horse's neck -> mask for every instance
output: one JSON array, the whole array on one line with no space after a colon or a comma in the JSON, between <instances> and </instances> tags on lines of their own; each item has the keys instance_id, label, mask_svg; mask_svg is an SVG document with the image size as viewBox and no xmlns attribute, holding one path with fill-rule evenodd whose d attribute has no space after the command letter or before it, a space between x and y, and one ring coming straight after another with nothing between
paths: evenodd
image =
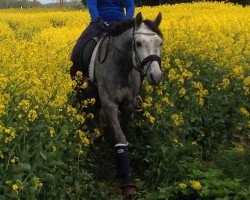
<instances>
[{"instance_id":1,"label":"horse's neck","mask_svg":"<svg viewBox=\"0 0 250 200\"><path fill-rule=\"evenodd\" d=\"M132 49L132 45L131 41L132 35L132 31L133 30L129 29L125 31L120 35L114 38L114 43L118 49L119 49L123 52L127 54L130 53L131 53Z\"/></svg>"},{"instance_id":2,"label":"horse's neck","mask_svg":"<svg viewBox=\"0 0 250 200\"><path fill-rule=\"evenodd\" d=\"M129 82L128 86L132 86L135 91L137 92L139 89L141 81L141 77L139 73L134 69L132 61L132 35L133 31L132 28L127 30L126 31L117 37L114 38L114 45L121 50L122 53L120 53L120 58L115 58L113 59L120 59L120 62L122 62L122 65L119 65L120 69L123 75L119 78L122 79L124 79L125 82Z\"/></svg>"},{"instance_id":3,"label":"horse's neck","mask_svg":"<svg viewBox=\"0 0 250 200\"><path fill-rule=\"evenodd\" d=\"M123 64L124 65L129 65L126 67L132 67L132 33L132 29L127 29L129 30L124 31L121 35L114 37L112 42L114 46L117 50L118 51L120 51L120 57L114 58L115 59L120 59L124 61Z\"/></svg>"}]
</instances>

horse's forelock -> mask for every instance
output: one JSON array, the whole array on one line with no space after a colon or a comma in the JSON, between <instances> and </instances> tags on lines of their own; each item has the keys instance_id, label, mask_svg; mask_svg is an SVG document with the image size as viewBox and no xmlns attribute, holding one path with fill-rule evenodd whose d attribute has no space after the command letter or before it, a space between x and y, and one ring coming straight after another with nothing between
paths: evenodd
<instances>
[{"instance_id":1,"label":"horse's forelock","mask_svg":"<svg viewBox=\"0 0 250 200\"><path fill-rule=\"evenodd\" d=\"M149 20L143 20L143 24L144 22L148 28L154 32L158 34L156 35L159 35L162 39L163 37L163 35L158 26L155 26L157 25L153 22Z\"/></svg>"}]
</instances>

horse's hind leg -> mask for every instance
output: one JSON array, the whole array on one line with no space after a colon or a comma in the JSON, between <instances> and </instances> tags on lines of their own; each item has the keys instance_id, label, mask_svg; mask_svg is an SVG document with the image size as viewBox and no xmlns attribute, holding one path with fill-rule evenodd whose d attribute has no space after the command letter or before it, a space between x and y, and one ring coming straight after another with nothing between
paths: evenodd
<instances>
[{"instance_id":1,"label":"horse's hind leg","mask_svg":"<svg viewBox=\"0 0 250 200\"><path fill-rule=\"evenodd\" d=\"M134 178L132 176L131 171L131 167L129 161L127 142L127 140L121 128L118 118L118 107L116 104L108 102L107 104L103 103L103 109L108 119L109 125L111 128L113 132L115 147L117 163L117 170L119 187L121 188L125 196L133 196L137 194L137 187L136 187Z\"/></svg>"}]
</instances>

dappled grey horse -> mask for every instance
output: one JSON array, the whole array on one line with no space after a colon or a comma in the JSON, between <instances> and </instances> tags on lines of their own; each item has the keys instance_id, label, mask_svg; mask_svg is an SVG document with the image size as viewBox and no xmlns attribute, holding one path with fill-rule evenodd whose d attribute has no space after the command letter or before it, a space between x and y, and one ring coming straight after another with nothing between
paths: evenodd
<instances>
[{"instance_id":1,"label":"dappled grey horse","mask_svg":"<svg viewBox=\"0 0 250 200\"><path fill-rule=\"evenodd\" d=\"M98 90L102 111L113 133L114 143L114 147L116 152L118 181L120 187L126 196L131 196L137 194L137 188L134 179L131 174L132 171L129 160L126 135L127 131L127 126L134 108L134 100L139 91L143 79L146 78L149 84L154 85L158 85L162 79L160 52L160 47L162 43L162 34L159 29L162 17L161 12L153 21L147 20L143 20L141 13L138 13L135 19L122 21L112 25L108 28L105 36L100 40L95 49L91 59L91 63L94 67L93 80Z\"/></svg>"}]
</instances>

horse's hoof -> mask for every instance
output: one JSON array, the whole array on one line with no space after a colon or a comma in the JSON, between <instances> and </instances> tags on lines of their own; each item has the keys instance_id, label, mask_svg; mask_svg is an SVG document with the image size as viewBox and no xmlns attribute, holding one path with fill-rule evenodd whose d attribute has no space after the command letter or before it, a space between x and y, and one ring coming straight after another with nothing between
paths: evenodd
<instances>
[{"instance_id":1,"label":"horse's hoof","mask_svg":"<svg viewBox=\"0 0 250 200\"><path fill-rule=\"evenodd\" d=\"M128 197L132 197L136 195L137 195L138 191L138 188L135 186L127 186L123 188L122 187L122 192L125 197L127 198Z\"/></svg>"}]
</instances>

